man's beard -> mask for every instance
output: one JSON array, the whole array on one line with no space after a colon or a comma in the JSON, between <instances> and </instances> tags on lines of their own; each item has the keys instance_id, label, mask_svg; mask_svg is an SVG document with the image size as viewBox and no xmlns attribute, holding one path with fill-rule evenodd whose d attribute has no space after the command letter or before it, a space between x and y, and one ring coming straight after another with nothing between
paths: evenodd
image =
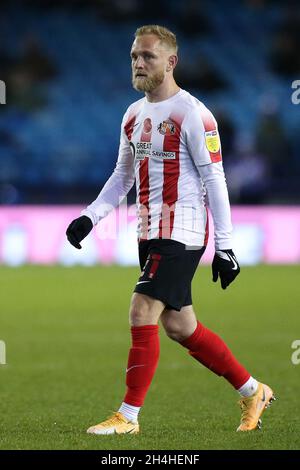
<instances>
[{"instance_id":1,"label":"man's beard","mask_svg":"<svg viewBox=\"0 0 300 470\"><path fill-rule=\"evenodd\" d=\"M138 91L145 92L151 92L155 89L163 82L164 78L164 72L162 71L157 72L157 73L150 77L145 77L141 79L133 75L132 78L132 84L134 88Z\"/></svg>"}]
</instances>

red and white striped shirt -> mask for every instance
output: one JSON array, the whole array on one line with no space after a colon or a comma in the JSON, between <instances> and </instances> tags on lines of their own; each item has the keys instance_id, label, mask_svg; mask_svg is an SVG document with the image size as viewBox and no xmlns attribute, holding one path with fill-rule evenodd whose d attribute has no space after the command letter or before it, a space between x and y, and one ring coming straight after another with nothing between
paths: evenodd
<instances>
[{"instance_id":1,"label":"red and white striped shirt","mask_svg":"<svg viewBox=\"0 0 300 470\"><path fill-rule=\"evenodd\" d=\"M231 249L231 225L229 199L222 164L220 141L216 122L212 114L201 102L184 90L180 90L177 94L163 101L154 103L147 101L146 97L132 104L123 116L118 160L114 171L95 201L81 213L89 216L95 225L100 220L125 197L135 182L137 195L138 233L139 240L158 238L170 238L190 246L206 246L208 234L208 221L205 200L207 195L214 221L216 249Z\"/></svg>"}]
</instances>

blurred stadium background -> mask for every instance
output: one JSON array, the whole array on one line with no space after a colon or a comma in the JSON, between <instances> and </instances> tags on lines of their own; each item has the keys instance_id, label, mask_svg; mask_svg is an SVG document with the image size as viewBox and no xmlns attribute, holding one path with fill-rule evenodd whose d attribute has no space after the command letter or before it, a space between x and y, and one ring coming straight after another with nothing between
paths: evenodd
<instances>
[{"instance_id":1,"label":"blurred stadium background","mask_svg":"<svg viewBox=\"0 0 300 470\"><path fill-rule=\"evenodd\" d=\"M244 263L269 262L296 262L300 260L299 231L299 211L287 209L300 203L300 111L300 105L292 103L292 83L300 77L299 41L300 21L299 5L297 1L237 0L211 2L192 0L184 2L163 0L148 2L131 0L15 1L1 2L0 31L0 79L6 83L6 105L0 105L0 202L5 208L0 217L1 233L0 259L8 264L37 263L45 261L88 264L96 261L136 263L135 253L131 257L120 247L111 247L112 254L103 258L100 242L79 254L64 246L63 229L72 215L68 210L58 218L55 208L49 215L57 224L41 223L41 215L48 217L45 205L79 205L78 210L94 199L114 168L118 147L121 117L129 104L141 96L131 88L129 52L135 28L143 23L164 23L178 34L180 63L175 73L178 83L200 99L214 112L219 123L225 167L232 205L253 205L258 209L249 213L240 209L234 217L237 241L237 251ZM49 241L42 248L44 254L34 254L36 247L33 239L42 236ZM246 238L252 253L241 253ZM35 213L23 205L40 205ZM134 230L129 226L131 243L134 248ZM276 210L271 206L283 204L284 208ZM134 194L130 193L128 202L134 202ZM258 208L262 205L268 206L262 213Z\"/></svg>"},{"instance_id":2,"label":"blurred stadium background","mask_svg":"<svg viewBox=\"0 0 300 470\"><path fill-rule=\"evenodd\" d=\"M172 390L163 387L172 382L171 370L184 373L189 363L170 341L163 346L173 357L170 371L164 358L153 389L160 383L162 410L150 394L149 402L155 412L145 411L154 441L142 440L139 445L148 448L298 448L300 430L295 421L297 370L290 362L291 342L299 336L299 296L298 291L300 252L300 105L292 102L293 82L300 79L300 10L298 1L254 0L184 0L154 0L150 2L134 0L9 0L2 0L0 10L0 78L6 85L6 104L0 104L0 249L1 307L0 338L7 343L8 366L0 369L7 378L1 385L3 412L0 448L99 448L99 444L82 437L82 429L118 403L123 385L120 364L125 366L128 343L126 310L137 270L128 266L136 264L135 215L124 207L109 216L84 242L85 249L77 251L66 242L65 229L82 208L94 199L114 168L117 155L121 119L128 105L141 96L132 89L129 52L135 29L142 24L163 24L176 32L179 44L179 65L175 74L178 84L196 96L212 110L218 120L235 227L235 251L243 265L259 265L243 268L243 275L232 289L229 301L207 281L195 295L196 308L205 308L204 320L224 336L257 375L270 377L278 390L281 376L287 385L280 393L290 395L273 419L273 435L239 440L223 425L219 428L218 416L234 428L238 415L226 409L213 419L209 412L209 397L217 398L218 387L214 379L205 374L205 399L193 409L203 417L206 434L195 430L196 422L192 420L182 432L168 440L168 420L162 429L160 416L168 407L168 395L184 415L189 403L184 394L183 384L174 383ZM109 351L108 329L113 330L117 343L114 358L105 357L110 370L104 368L96 354ZM136 444L129 438L121 442L106 441L104 448L135 448ZM71 268L25 265L124 265L120 267ZM107 386L101 404L97 403L98 379L101 373ZM118 297L109 290L115 278L123 284ZM211 261L213 248L211 239L204 261ZM189 376L191 390L198 372L194 367ZM135 193L129 193L129 204L134 203ZM221 398L232 397L226 389ZM208 268L202 268L209 280ZM29 405L36 402L35 412Z\"/></svg>"}]
</instances>

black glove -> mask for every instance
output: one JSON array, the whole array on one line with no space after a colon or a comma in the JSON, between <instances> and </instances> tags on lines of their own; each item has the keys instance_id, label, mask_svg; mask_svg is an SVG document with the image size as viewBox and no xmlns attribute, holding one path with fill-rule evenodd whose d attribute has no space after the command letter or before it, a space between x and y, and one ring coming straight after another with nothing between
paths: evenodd
<instances>
[{"instance_id":1,"label":"black glove","mask_svg":"<svg viewBox=\"0 0 300 470\"><path fill-rule=\"evenodd\" d=\"M213 261L212 266L213 281L216 283L220 275L221 285L224 290L236 277L240 272L240 268L237 260L232 250L229 250L220 250L216 251Z\"/></svg>"},{"instance_id":2,"label":"black glove","mask_svg":"<svg viewBox=\"0 0 300 470\"><path fill-rule=\"evenodd\" d=\"M68 240L75 248L80 249L82 248L80 243L89 233L93 227L93 223L89 217L83 215L76 219L71 222L67 229L66 234Z\"/></svg>"}]
</instances>

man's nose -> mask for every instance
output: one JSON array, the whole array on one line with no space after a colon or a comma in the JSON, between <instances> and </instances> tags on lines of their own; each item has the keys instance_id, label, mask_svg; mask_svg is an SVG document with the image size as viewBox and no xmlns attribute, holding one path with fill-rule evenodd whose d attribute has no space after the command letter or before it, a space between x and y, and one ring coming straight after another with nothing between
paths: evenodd
<instances>
[{"instance_id":1,"label":"man's nose","mask_svg":"<svg viewBox=\"0 0 300 470\"><path fill-rule=\"evenodd\" d=\"M139 56L136 60L135 65L136 68L140 68L144 67L144 62L143 58Z\"/></svg>"}]
</instances>

